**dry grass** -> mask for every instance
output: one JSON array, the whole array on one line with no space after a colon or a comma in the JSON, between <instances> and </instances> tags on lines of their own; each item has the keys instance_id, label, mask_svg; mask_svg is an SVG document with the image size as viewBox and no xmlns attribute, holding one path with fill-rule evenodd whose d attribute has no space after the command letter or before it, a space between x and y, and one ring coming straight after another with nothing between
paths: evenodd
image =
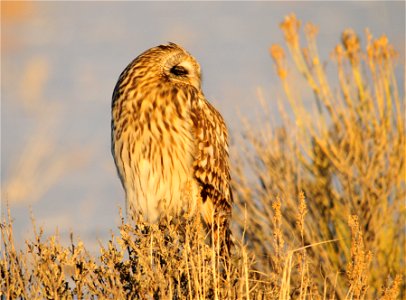
<instances>
[{"instance_id":1,"label":"dry grass","mask_svg":"<svg viewBox=\"0 0 406 300\"><path fill-rule=\"evenodd\" d=\"M301 43L300 22L291 14L281 24L290 56L278 45L271 46L270 52L285 93L280 102L280 112L284 124L278 127L270 121L257 129L248 123L240 143L245 148L233 158L235 207L234 222L235 250L228 260L216 255L217 251L208 242L197 216L189 216L175 222L164 221L157 225L148 225L140 220L121 223L119 236L112 236L108 243L100 246L100 256L90 256L82 242L72 239L71 245L62 247L57 234L45 239L36 228L33 238L22 251L14 248L11 214L1 224L3 245L0 264L0 292L7 299L74 299L104 298L123 299L394 299L406 297L402 276L405 266L405 163L404 100L400 99L394 70L395 52L384 35L376 40L367 32L365 50L354 32L347 30L342 34L342 43L335 48L331 57L336 63L337 85L330 83L319 57L316 44L317 28L311 24L304 25L305 48ZM316 108L312 111L300 96L307 94L306 88L314 94ZM299 85L297 72L304 78L304 83Z\"/></svg>"}]
</instances>

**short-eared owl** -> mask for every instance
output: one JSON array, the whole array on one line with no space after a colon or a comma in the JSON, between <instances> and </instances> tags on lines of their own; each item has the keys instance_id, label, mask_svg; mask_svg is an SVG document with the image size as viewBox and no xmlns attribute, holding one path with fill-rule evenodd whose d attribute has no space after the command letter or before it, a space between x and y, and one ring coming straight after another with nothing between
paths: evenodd
<instances>
[{"instance_id":1,"label":"short-eared owl","mask_svg":"<svg viewBox=\"0 0 406 300\"><path fill-rule=\"evenodd\" d=\"M126 194L127 211L142 215L147 221L154 222L166 215L175 215L199 209L204 220L209 227L217 229L225 243L229 244L229 223L231 214L232 198L230 187L230 175L228 157L227 129L221 115L206 99L201 88L201 80L200 67L197 61L181 47L173 43L152 48L142 53L126 67L120 76L114 90L112 102L112 152L119 175Z\"/></svg>"}]
</instances>

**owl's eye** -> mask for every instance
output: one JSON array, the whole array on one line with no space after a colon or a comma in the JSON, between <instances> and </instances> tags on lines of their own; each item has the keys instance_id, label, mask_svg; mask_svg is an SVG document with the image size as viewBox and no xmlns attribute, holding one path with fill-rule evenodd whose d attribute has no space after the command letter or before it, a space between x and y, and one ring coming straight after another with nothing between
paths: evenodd
<instances>
[{"instance_id":1,"label":"owl's eye","mask_svg":"<svg viewBox=\"0 0 406 300\"><path fill-rule=\"evenodd\" d=\"M177 76L185 76L189 74L188 70L184 67L179 65L177 65L175 66L170 69L170 73L171 73Z\"/></svg>"}]
</instances>

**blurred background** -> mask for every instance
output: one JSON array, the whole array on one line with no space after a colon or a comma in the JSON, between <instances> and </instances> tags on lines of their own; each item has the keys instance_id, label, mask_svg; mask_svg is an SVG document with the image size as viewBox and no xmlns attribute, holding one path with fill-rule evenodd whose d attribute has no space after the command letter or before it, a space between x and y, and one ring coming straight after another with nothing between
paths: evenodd
<instances>
[{"instance_id":1,"label":"blurred background","mask_svg":"<svg viewBox=\"0 0 406 300\"><path fill-rule=\"evenodd\" d=\"M14 235L21 246L32 234L31 214L47 234L59 232L62 242L67 242L71 231L83 240L91 252L97 250L98 240L105 242L119 225L119 207L124 207L124 194L117 175L110 150L110 109L112 92L119 75L129 62L146 49L170 41L181 44L200 62L203 73L203 86L206 96L223 115L233 136L237 136L241 128L241 116L261 126L259 96L265 98L278 121L276 99L282 95L268 50L273 43L282 43L283 38L278 25L288 13L294 12L303 22L310 21L319 27L318 43L321 57L327 61L343 30L351 27L364 38L364 29L368 27L374 36L386 35L399 53L400 93L404 94L405 1L390 1L384 2L360 1L352 2L105 2L1 2L1 215L5 216L9 206L14 223ZM232 147L239 148L232 140ZM327 64L326 69L335 67Z\"/></svg>"}]
</instances>

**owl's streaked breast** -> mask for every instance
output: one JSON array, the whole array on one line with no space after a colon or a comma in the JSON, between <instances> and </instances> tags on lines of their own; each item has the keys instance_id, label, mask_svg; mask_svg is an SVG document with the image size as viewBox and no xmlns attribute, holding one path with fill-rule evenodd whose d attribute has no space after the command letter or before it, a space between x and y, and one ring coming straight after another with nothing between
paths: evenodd
<instances>
[{"instance_id":1,"label":"owl's streaked breast","mask_svg":"<svg viewBox=\"0 0 406 300\"><path fill-rule=\"evenodd\" d=\"M119 158L117 162L119 170L125 190L130 211L135 210L152 223L165 214L176 214L182 210L190 211L196 207L198 189L193 178L193 162L195 151L195 145L193 137L193 123L190 117L191 98L175 87L164 91L159 94L155 93L156 89L152 89L152 93L144 95L142 99L136 98L129 98L123 103L129 111L117 126L116 132L121 132L120 143L114 146L115 157Z\"/></svg>"}]
</instances>

